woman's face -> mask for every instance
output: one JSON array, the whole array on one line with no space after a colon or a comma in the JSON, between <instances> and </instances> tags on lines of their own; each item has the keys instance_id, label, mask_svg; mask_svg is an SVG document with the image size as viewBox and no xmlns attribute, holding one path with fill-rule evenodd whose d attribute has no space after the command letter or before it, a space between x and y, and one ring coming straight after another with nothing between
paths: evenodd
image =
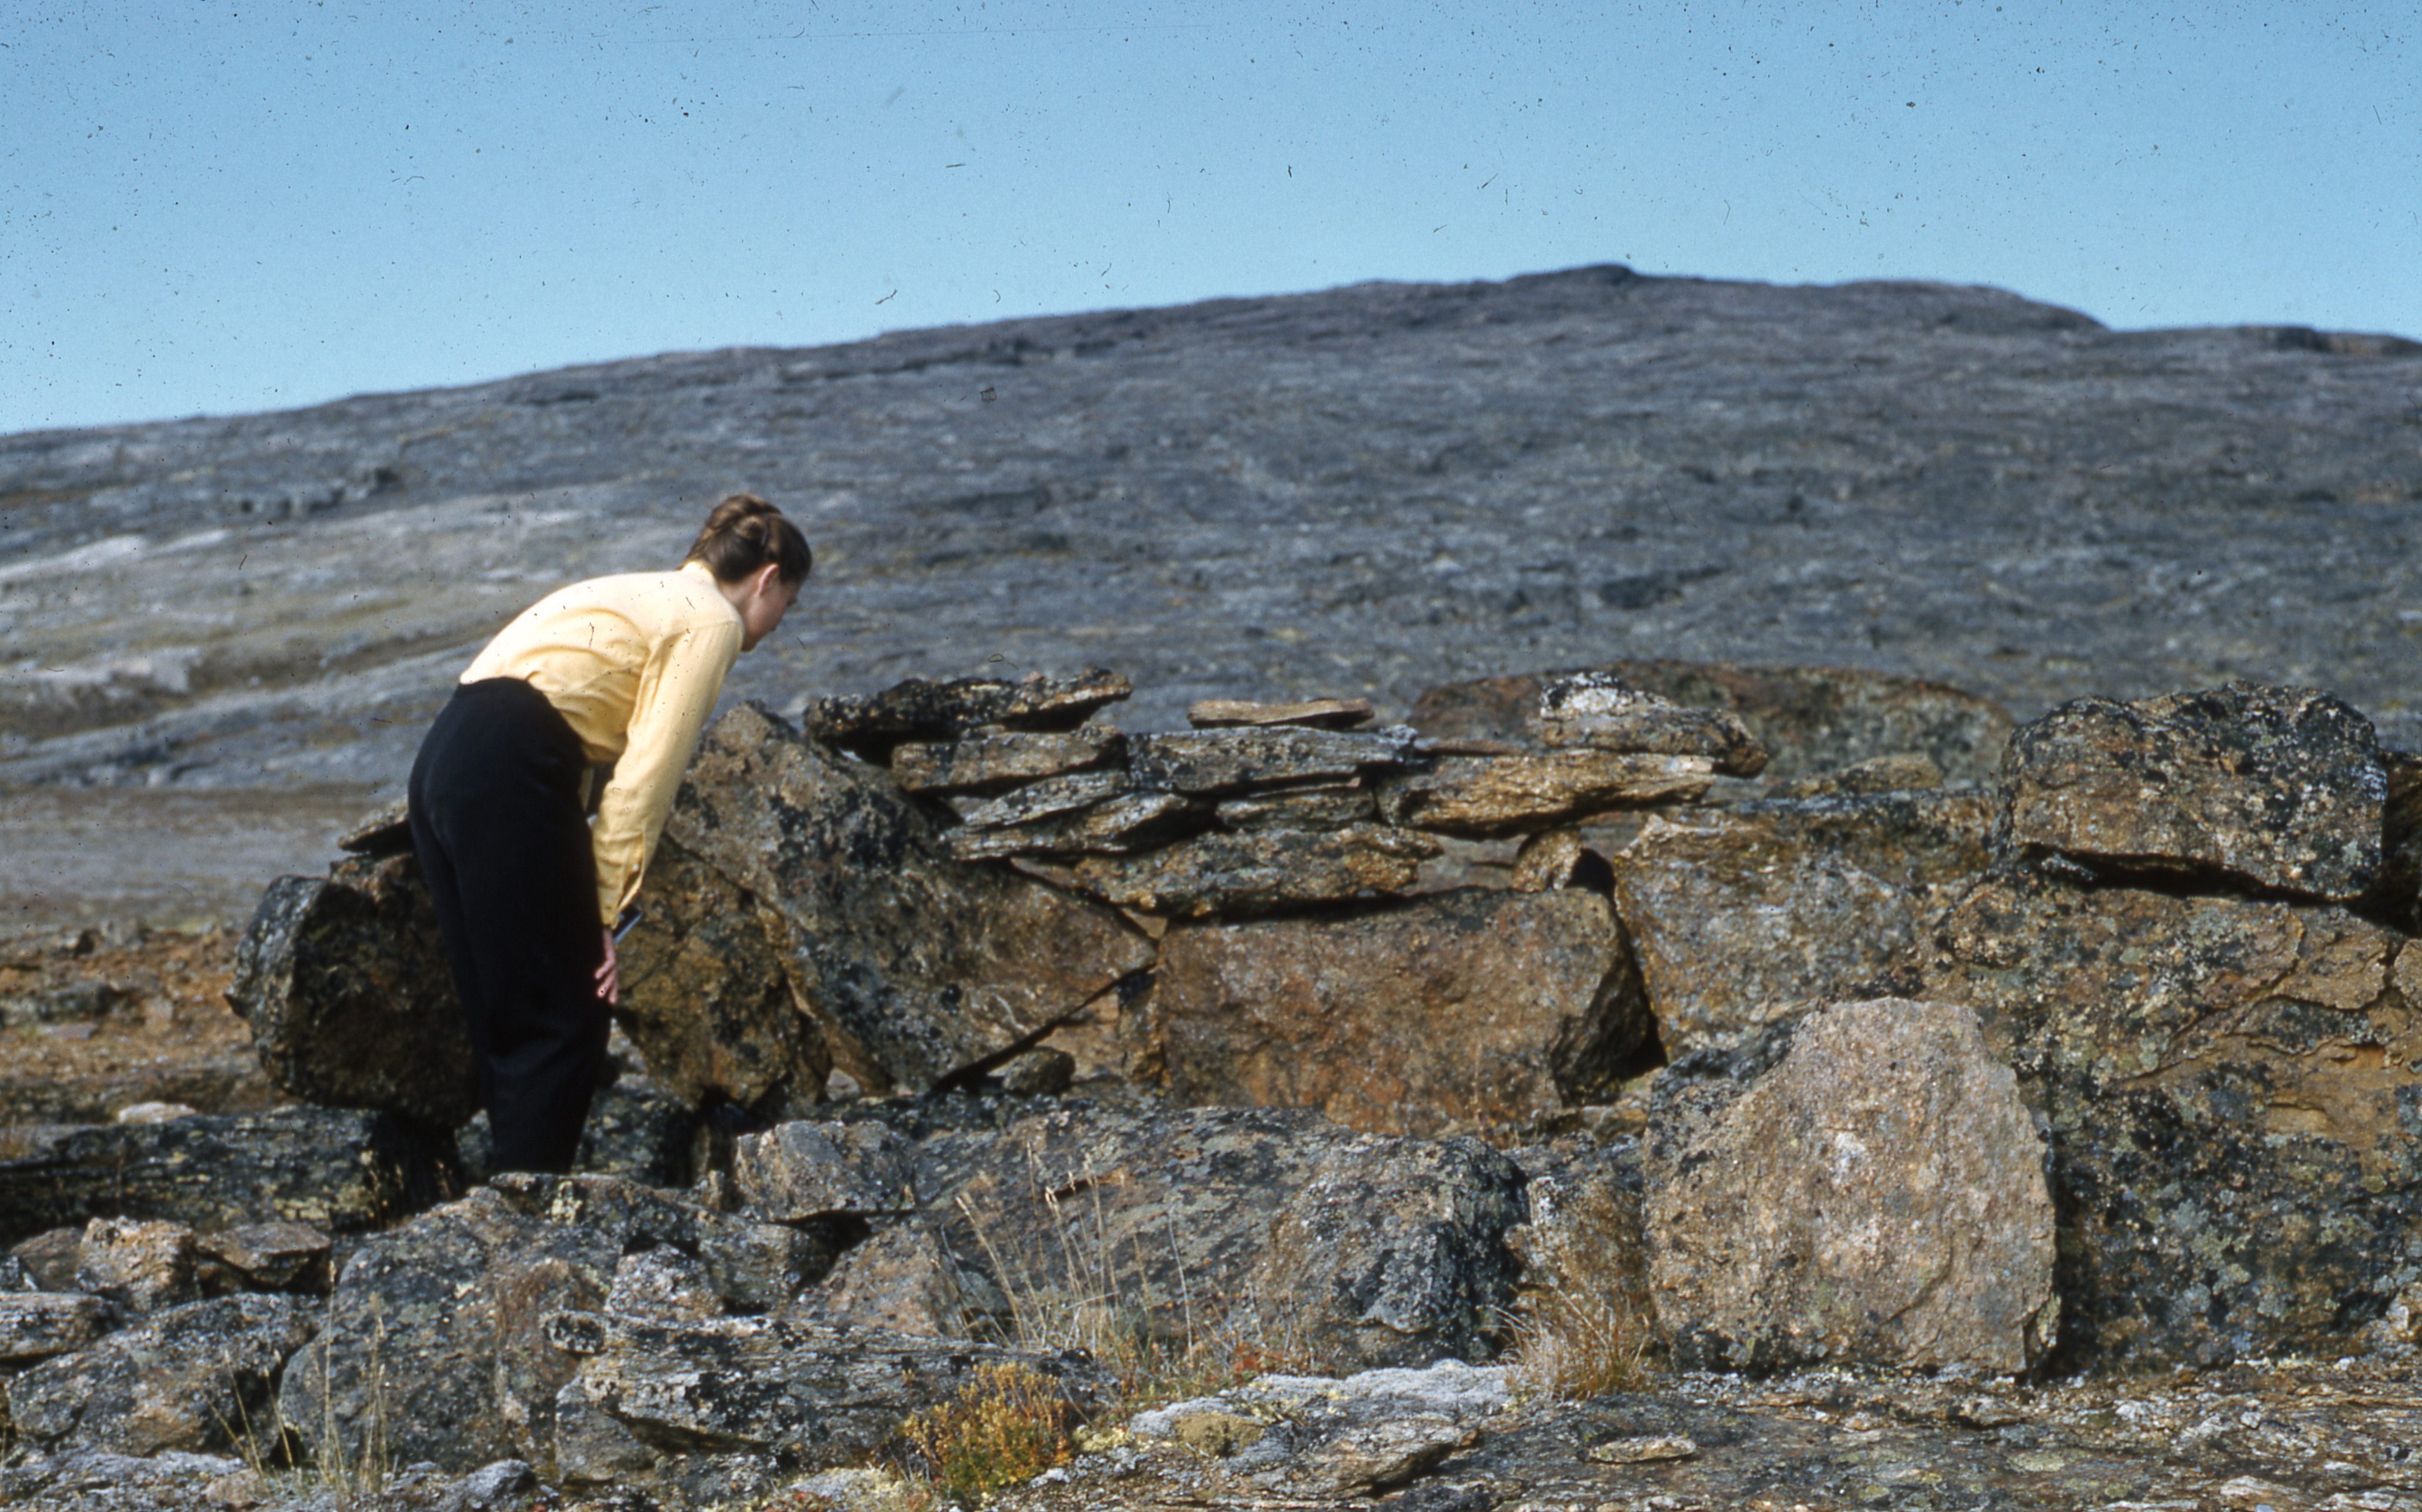
<instances>
[{"instance_id":1,"label":"woman's face","mask_svg":"<svg viewBox=\"0 0 2422 1512\"><path fill-rule=\"evenodd\" d=\"M748 579L747 591L734 602L744 627L743 652L749 651L777 629L788 608L796 601L805 580L783 583L775 565L767 565Z\"/></svg>"}]
</instances>

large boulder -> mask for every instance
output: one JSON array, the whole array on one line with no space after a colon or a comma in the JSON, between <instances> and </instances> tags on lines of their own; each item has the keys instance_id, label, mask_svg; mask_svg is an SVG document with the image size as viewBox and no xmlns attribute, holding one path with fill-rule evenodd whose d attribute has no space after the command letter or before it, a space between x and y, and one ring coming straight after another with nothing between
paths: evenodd
<instances>
[{"instance_id":1,"label":"large boulder","mask_svg":"<svg viewBox=\"0 0 2422 1512\"><path fill-rule=\"evenodd\" d=\"M1151 960L1150 943L1113 911L1006 869L952 861L942 851L938 822L879 770L840 758L756 705L742 705L709 728L668 824L668 836L752 894L783 956L790 983L824 1022L836 1063L868 1087L920 1089L1019 1047Z\"/></svg>"},{"instance_id":2,"label":"large boulder","mask_svg":"<svg viewBox=\"0 0 2422 1512\"><path fill-rule=\"evenodd\" d=\"M1677 1063L1660 1081L1644 1148L1648 1194L1644 1216L1654 1302L1677 1362L1691 1367L1771 1369L1816 1362L2023 1372L2050 1353L2060 1311L2053 1288L2054 1223L2043 1137L1973 1013L1960 1005L1885 1000L1837 1005L1774 1030L1735 1055L1712 1053Z\"/></svg>"},{"instance_id":3,"label":"large boulder","mask_svg":"<svg viewBox=\"0 0 2422 1512\"><path fill-rule=\"evenodd\" d=\"M2209 1364L2250 1355L2343 1353L2422 1273L2422 1149L2412 1136L2422 1100L2422 948L2337 907L2111 889L2080 890L2040 879L1994 879L1978 883L1946 916L1924 962L1919 989L1931 1000L1969 1003L2009 1059L2051 1127L2054 1191L2062 1215L2063 1358L2072 1366Z\"/></svg>"},{"instance_id":4,"label":"large boulder","mask_svg":"<svg viewBox=\"0 0 2422 1512\"><path fill-rule=\"evenodd\" d=\"M1659 816L1612 858L1617 908L1629 934L1663 1048L1672 1057L1735 1043L1761 1026L1821 1001L1859 995L1916 947L1926 922L1990 863L1990 800L1972 791L1942 790L1830 798L1762 801L1725 811Z\"/></svg>"},{"instance_id":5,"label":"large boulder","mask_svg":"<svg viewBox=\"0 0 2422 1512\"><path fill-rule=\"evenodd\" d=\"M1990 700L1924 680L1856 669L1743 666L1659 659L1612 661L1594 669L1675 704L1736 716L1769 755L1761 776L1779 781L1855 764L1883 755L1919 754L1930 758L1949 781L1981 784L1991 780L2014 721ZM1409 723L1430 737L1524 743L1544 685L1558 674L1518 674L1448 685L1424 692L1409 717Z\"/></svg>"},{"instance_id":6,"label":"large boulder","mask_svg":"<svg viewBox=\"0 0 2422 1512\"><path fill-rule=\"evenodd\" d=\"M1509 1231L1528 1219L1521 1169L1480 1141L1362 1138L1329 1148L1280 1212L1224 1329L1238 1348L1303 1362L1332 1376L1378 1367L1421 1367L1450 1358L1474 1363L1487 1360L1500 1341L1520 1268L1505 1241Z\"/></svg>"},{"instance_id":7,"label":"large boulder","mask_svg":"<svg viewBox=\"0 0 2422 1512\"><path fill-rule=\"evenodd\" d=\"M113 1125L50 1131L30 1153L0 1162L0 1243L10 1243L63 1226L101 1218L165 1219L206 1232L276 1219L309 1224L330 1234L354 1234L384 1227L447 1196L455 1183L451 1149L423 1129L385 1113L295 1108L257 1115L200 1115L154 1124Z\"/></svg>"},{"instance_id":8,"label":"large boulder","mask_svg":"<svg viewBox=\"0 0 2422 1512\"><path fill-rule=\"evenodd\" d=\"M2022 857L2058 857L2073 871L2183 874L2334 902L2354 901L2373 886L2380 869L2387 782L2375 732L2366 717L2335 697L2308 689L2234 685L2131 702L2091 697L2068 703L2017 732L2004 761L2005 843Z\"/></svg>"},{"instance_id":9,"label":"large boulder","mask_svg":"<svg viewBox=\"0 0 2422 1512\"><path fill-rule=\"evenodd\" d=\"M1468 890L1349 913L1173 924L1162 940L1152 1002L1168 1085L1174 1098L1188 1104L1313 1107L1344 1126L1373 1132L1434 1135L1451 1126L1511 1127L1608 1090L1652 1032L1624 936L1606 899L1581 890L1526 894Z\"/></svg>"},{"instance_id":10,"label":"large boulder","mask_svg":"<svg viewBox=\"0 0 2422 1512\"><path fill-rule=\"evenodd\" d=\"M340 862L328 878L284 876L269 884L241 943L228 1000L248 1023L264 1070L283 1093L324 1107L386 1110L437 1128L454 1128L478 1107L472 1050L428 892L409 851Z\"/></svg>"},{"instance_id":11,"label":"large boulder","mask_svg":"<svg viewBox=\"0 0 2422 1512\"><path fill-rule=\"evenodd\" d=\"M638 1047L654 1085L697 1108L731 1104L778 1115L817 1101L831 1067L831 1054L810 1002L793 985L785 960L750 894L672 838L666 838L650 862L641 898L642 917L618 947L621 996L615 1016Z\"/></svg>"},{"instance_id":12,"label":"large boulder","mask_svg":"<svg viewBox=\"0 0 2422 1512\"><path fill-rule=\"evenodd\" d=\"M174 1451L267 1454L275 1447L275 1389L288 1360L312 1337L312 1322L303 1303L285 1296L239 1295L179 1306L70 1356L53 1359L7 1383L8 1416L20 1440L52 1453L96 1451L145 1457Z\"/></svg>"}]
</instances>

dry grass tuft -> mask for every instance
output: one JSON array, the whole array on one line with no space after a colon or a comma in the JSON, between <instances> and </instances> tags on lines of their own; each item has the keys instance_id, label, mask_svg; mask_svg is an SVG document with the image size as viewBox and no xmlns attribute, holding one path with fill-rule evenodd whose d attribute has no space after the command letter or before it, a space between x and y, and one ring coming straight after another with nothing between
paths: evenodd
<instances>
[{"instance_id":1,"label":"dry grass tuft","mask_svg":"<svg viewBox=\"0 0 2422 1512\"><path fill-rule=\"evenodd\" d=\"M1014 1365L980 1364L955 1396L911 1417L902 1427L903 1441L926 1463L939 1488L964 1503L1023 1482L1074 1457L1072 1435L1078 1418L1054 1381Z\"/></svg>"}]
</instances>

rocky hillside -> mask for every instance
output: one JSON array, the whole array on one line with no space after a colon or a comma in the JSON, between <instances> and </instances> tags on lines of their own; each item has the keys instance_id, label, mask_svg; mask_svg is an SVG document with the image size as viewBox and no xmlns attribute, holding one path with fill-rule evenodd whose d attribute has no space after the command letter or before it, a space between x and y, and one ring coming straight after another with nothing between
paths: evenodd
<instances>
[{"instance_id":1,"label":"rocky hillside","mask_svg":"<svg viewBox=\"0 0 2422 1512\"><path fill-rule=\"evenodd\" d=\"M2422 607L2412 512L2422 496L2422 344L2276 327L2129 333L1995 291L1903 282L1799 289L1644 276L1609 265L1485 285L1365 285L1314 294L896 334L847 346L660 356L452 390L358 398L304 412L0 437L0 783L283 786L306 780L393 782L451 674L503 617L559 579L673 560L712 497L744 485L777 498L808 526L823 565L793 632L745 663L732 690L792 711L810 696L986 670L1117 666L1152 692L1132 723L1171 729L1192 699L1367 696L1390 717L1445 679L1641 656L1856 666L1948 680L2030 716L2076 694L2143 695L2242 678L2328 686L2402 733Z\"/></svg>"}]
</instances>

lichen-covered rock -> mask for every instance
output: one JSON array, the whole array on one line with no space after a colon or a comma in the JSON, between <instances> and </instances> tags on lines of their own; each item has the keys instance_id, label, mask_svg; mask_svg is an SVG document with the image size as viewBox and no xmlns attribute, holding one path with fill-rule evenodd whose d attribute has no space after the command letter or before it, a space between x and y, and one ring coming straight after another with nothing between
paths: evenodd
<instances>
[{"instance_id":1,"label":"lichen-covered rock","mask_svg":"<svg viewBox=\"0 0 2422 1512\"><path fill-rule=\"evenodd\" d=\"M102 1335L110 1326L110 1308L102 1299L75 1292L13 1292L0 1293L0 1367L12 1367L74 1351Z\"/></svg>"},{"instance_id":2,"label":"lichen-covered rock","mask_svg":"<svg viewBox=\"0 0 2422 1512\"><path fill-rule=\"evenodd\" d=\"M2063 1214L2059 1281L2065 1315L2062 1361L2066 1366L2210 1364L2250 1355L2340 1353L2408 1287L2422 1282L2422 1152L2412 1133L2422 1105L2422 954L2411 941L2335 907L1990 878L1960 898L1935 936L1918 979L1925 997L1970 1004L2010 1060L2051 1128L2054 1192Z\"/></svg>"},{"instance_id":3,"label":"lichen-covered rock","mask_svg":"<svg viewBox=\"0 0 2422 1512\"><path fill-rule=\"evenodd\" d=\"M2010 1073L1965 1006L1888 999L1833 1006L1775 1030L1733 1056L1713 1053L1676 1064L1659 1081L1644 1150L1648 1194L1644 1217L1655 1305L1677 1362L1696 1368L1771 1369L1821 1362L1935 1370L1961 1366L2007 1374L2030 1369L2051 1351L2060 1312L2053 1286L2054 1219L2043 1141Z\"/></svg>"},{"instance_id":4,"label":"lichen-covered rock","mask_svg":"<svg viewBox=\"0 0 2422 1512\"><path fill-rule=\"evenodd\" d=\"M823 1020L836 1063L865 1086L920 1088L1027 1041L1150 960L1150 943L1111 911L1002 868L957 863L942 854L936 819L900 794L886 773L836 758L757 707L743 705L708 730L668 826L672 838L755 895L782 952L791 983Z\"/></svg>"},{"instance_id":5,"label":"lichen-covered rock","mask_svg":"<svg viewBox=\"0 0 2422 1512\"><path fill-rule=\"evenodd\" d=\"M1349 779L1360 772L1392 769L1406 762L1410 732L1339 732L1291 726L1255 726L1138 734L1129 738L1129 768L1138 786L1207 795L1297 782Z\"/></svg>"},{"instance_id":6,"label":"lichen-covered rock","mask_svg":"<svg viewBox=\"0 0 2422 1512\"><path fill-rule=\"evenodd\" d=\"M333 1286L331 1238L307 1224L273 1220L267 1222L242 1225L197 1237L197 1277L206 1296L239 1291L284 1291L324 1296Z\"/></svg>"},{"instance_id":7,"label":"lichen-covered rock","mask_svg":"<svg viewBox=\"0 0 2422 1512\"><path fill-rule=\"evenodd\" d=\"M1062 856L1088 853L1124 854L1167 842L1200 826L1203 805L1181 795L1163 792L1123 792L1082 806L1023 821L989 827L968 824L943 833L941 843L945 854L957 860L971 861L1019 856Z\"/></svg>"},{"instance_id":8,"label":"lichen-covered rock","mask_svg":"<svg viewBox=\"0 0 2422 1512\"><path fill-rule=\"evenodd\" d=\"M50 1452L100 1451L142 1457L170 1452L254 1451L274 1439L275 1388L290 1357L312 1336L312 1321L302 1303L283 1296L245 1295L186 1303L70 1355L43 1363L8 1382L8 1412L19 1437Z\"/></svg>"},{"instance_id":9,"label":"lichen-covered rock","mask_svg":"<svg viewBox=\"0 0 2422 1512\"><path fill-rule=\"evenodd\" d=\"M1527 731L1541 746L1710 758L1719 773L1742 777L1754 776L1768 764L1768 753L1736 715L1721 710L1687 707L1628 685L1611 672L1584 671L1543 678L1537 701L1526 721Z\"/></svg>"},{"instance_id":10,"label":"lichen-covered rock","mask_svg":"<svg viewBox=\"0 0 2422 1512\"><path fill-rule=\"evenodd\" d=\"M1417 882L1421 862L1438 852L1436 842L1408 830L1371 825L1354 825L1328 833L1280 829L1204 833L1147 853L1122 857L1088 855L1067 871L1068 886L1108 902L1142 912L1184 917L1264 912L1277 907L1405 892Z\"/></svg>"},{"instance_id":11,"label":"lichen-covered rock","mask_svg":"<svg viewBox=\"0 0 2422 1512\"><path fill-rule=\"evenodd\" d=\"M1053 1314L1106 1304L1161 1340L1188 1344L1240 1299L1276 1215L1328 1151L1354 1136L1309 1110L1265 1109L1125 1109L1073 1102L994 1126L934 1133L918 1144L918 1187L926 1213L941 1221L948 1249L960 1264L982 1270L1010 1303Z\"/></svg>"},{"instance_id":12,"label":"lichen-covered rock","mask_svg":"<svg viewBox=\"0 0 2422 1512\"><path fill-rule=\"evenodd\" d=\"M2087 869L2195 874L2329 901L2351 902L2373 885L2380 867L2387 786L2375 732L2367 717L2335 697L2308 689L2232 685L2131 702L2091 697L2068 703L2020 730L2009 742L2002 772L2008 801L2002 839L2022 856L2055 856Z\"/></svg>"},{"instance_id":13,"label":"lichen-covered rock","mask_svg":"<svg viewBox=\"0 0 2422 1512\"><path fill-rule=\"evenodd\" d=\"M880 1215L910 1211L917 1206L912 1156L904 1141L884 1125L870 1123L813 1123L801 1121L782 1124L764 1133L741 1136L735 1151L731 1179L748 1211L768 1221L786 1223L824 1218Z\"/></svg>"},{"instance_id":14,"label":"lichen-covered rock","mask_svg":"<svg viewBox=\"0 0 2422 1512\"><path fill-rule=\"evenodd\" d=\"M1329 1375L1384 1366L1423 1366L1446 1359L1485 1362L1499 1342L1520 1270L1504 1236L1527 1218L1523 1173L1502 1155L1480 1142L1362 1138L1330 1147L1280 1212L1224 1330L1236 1340L1288 1348Z\"/></svg>"},{"instance_id":15,"label":"lichen-covered rock","mask_svg":"<svg viewBox=\"0 0 2422 1512\"><path fill-rule=\"evenodd\" d=\"M1060 733L1023 732L976 732L952 742L906 742L892 749L890 761L891 773L904 791L932 795L995 794L1017 785L1115 763L1124 756L1125 735L1110 726L1089 726Z\"/></svg>"},{"instance_id":16,"label":"lichen-covered rock","mask_svg":"<svg viewBox=\"0 0 2422 1512\"><path fill-rule=\"evenodd\" d=\"M887 1226L845 1254L817 1293L802 1301L802 1315L828 1324L934 1338L965 1338L999 1318L1007 1303L982 1275L960 1262L936 1221L920 1214Z\"/></svg>"},{"instance_id":17,"label":"lichen-covered rock","mask_svg":"<svg viewBox=\"0 0 2422 1512\"><path fill-rule=\"evenodd\" d=\"M1215 813L1219 826L1234 830L1270 829L1315 830L1335 829L1373 820L1376 814L1375 789L1357 783L1324 784L1245 794L1222 799L1216 805Z\"/></svg>"},{"instance_id":18,"label":"lichen-covered rock","mask_svg":"<svg viewBox=\"0 0 2422 1512\"><path fill-rule=\"evenodd\" d=\"M1820 1002L1860 993L1916 947L1926 922L1990 863L1990 799L1968 791L1936 791L1858 797L1760 802L1727 811L1652 818L1630 843L1612 857L1616 907L1628 930L1662 1046L1671 1058L1735 1043L1762 1025Z\"/></svg>"},{"instance_id":19,"label":"lichen-covered rock","mask_svg":"<svg viewBox=\"0 0 2422 1512\"><path fill-rule=\"evenodd\" d=\"M773 1451L806 1468L858 1463L888 1442L910 1414L952 1397L983 1368L1014 1367L1047 1378L1081 1411L1097 1410L1109 1395L1109 1381L1090 1358L853 1329L843 1330L781 1317L737 1317L680 1325L566 1309L548 1319L547 1339L581 1360L579 1381L590 1405L660 1454Z\"/></svg>"},{"instance_id":20,"label":"lichen-covered rock","mask_svg":"<svg viewBox=\"0 0 2422 1512\"><path fill-rule=\"evenodd\" d=\"M1950 781L1981 784L1992 780L2014 721L1991 700L1937 683L1859 669L1750 666L1659 659L1612 661L1598 668L1632 687L1685 706L1736 715L1770 756L1762 776L1776 781L1845 767L1880 756L1917 754L1930 758ZM1408 720L1427 737L1524 741L1524 724L1549 674L1522 674L1448 685L1423 693Z\"/></svg>"},{"instance_id":21,"label":"lichen-covered rock","mask_svg":"<svg viewBox=\"0 0 2422 1512\"><path fill-rule=\"evenodd\" d=\"M651 860L641 896L642 918L618 946L621 995L615 1016L638 1047L656 1087L696 1108L729 1104L780 1114L817 1101L831 1067L830 1052L811 1005L791 982L787 962L761 919L754 897L673 839L666 838Z\"/></svg>"},{"instance_id":22,"label":"lichen-covered rock","mask_svg":"<svg viewBox=\"0 0 2422 1512\"><path fill-rule=\"evenodd\" d=\"M440 1199L454 1183L450 1153L427 1133L390 1114L293 1107L258 1115L205 1115L160 1124L97 1126L62 1134L36 1154L0 1163L0 1241L11 1241L95 1218L155 1219L182 1222L202 1233L276 1218L302 1222L342 1236L383 1227Z\"/></svg>"},{"instance_id":23,"label":"lichen-covered rock","mask_svg":"<svg viewBox=\"0 0 2422 1512\"><path fill-rule=\"evenodd\" d=\"M1509 1127L1606 1091L1652 1032L1622 929L1603 897L1578 890L1526 894L1468 890L1343 915L1174 924L1162 940L1153 1002L1171 1095L1187 1104L1313 1107L1337 1123L1372 1132L1432 1135L1453 1126Z\"/></svg>"},{"instance_id":24,"label":"lichen-covered rock","mask_svg":"<svg viewBox=\"0 0 2422 1512\"><path fill-rule=\"evenodd\" d=\"M582 1174L621 1177L651 1186L680 1188L691 1182L701 1140L701 1116L689 1102L656 1088L644 1078L624 1077L594 1092L572 1168ZM484 1110L464 1126L456 1140L466 1184L488 1181L501 1174L493 1169L493 1130Z\"/></svg>"},{"instance_id":25,"label":"lichen-covered rock","mask_svg":"<svg viewBox=\"0 0 2422 1512\"><path fill-rule=\"evenodd\" d=\"M197 1248L193 1230L183 1223L96 1218L87 1224L78 1256L75 1289L113 1301L136 1316L198 1299Z\"/></svg>"},{"instance_id":26,"label":"lichen-covered rock","mask_svg":"<svg viewBox=\"0 0 2422 1512\"><path fill-rule=\"evenodd\" d=\"M1713 780L1713 763L1706 757L1647 755L1581 748L1490 756L1447 755L1437 757L1424 768L1383 782L1378 793L1379 812L1389 823L1470 838L1518 835L1563 827L1623 809L1690 802L1703 795Z\"/></svg>"},{"instance_id":27,"label":"lichen-covered rock","mask_svg":"<svg viewBox=\"0 0 2422 1512\"><path fill-rule=\"evenodd\" d=\"M693 1200L608 1174L559 1176L514 1173L498 1177L493 1189L499 1200L525 1217L605 1232L624 1255L664 1247L697 1261L709 1289L733 1312L755 1313L787 1306L828 1272L851 1231L849 1225L807 1221L784 1225L721 1211Z\"/></svg>"},{"instance_id":28,"label":"lichen-covered rock","mask_svg":"<svg viewBox=\"0 0 2422 1512\"><path fill-rule=\"evenodd\" d=\"M1073 731L1102 706L1129 698L1133 686L1124 676L1091 668L1062 680L1037 673L1019 681L977 677L940 683L912 678L876 694L861 697L829 697L810 701L801 718L810 736L875 762L886 761L901 740L952 740L994 724L1022 731Z\"/></svg>"},{"instance_id":29,"label":"lichen-covered rock","mask_svg":"<svg viewBox=\"0 0 2422 1512\"><path fill-rule=\"evenodd\" d=\"M1522 1370L1534 1391L1599 1383L1609 1357L1628 1347L1636 1366L1658 1338L1643 1217L1644 1187L1637 1142L1625 1137L1605 1147L1579 1138L1507 1152L1526 1174L1526 1219L1505 1233L1505 1245L1520 1266L1511 1313L1529 1341Z\"/></svg>"},{"instance_id":30,"label":"lichen-covered rock","mask_svg":"<svg viewBox=\"0 0 2422 1512\"><path fill-rule=\"evenodd\" d=\"M322 1462L361 1463L373 1452L400 1462L429 1461L459 1473L511 1455L546 1465L552 1454L552 1420L557 1394L574 1374L576 1362L546 1342L543 1318L558 1310L594 1307L606 1298L624 1245L607 1227L553 1223L518 1214L493 1190L483 1189L364 1243L343 1269L317 1339L290 1363L278 1393L276 1420Z\"/></svg>"},{"instance_id":31,"label":"lichen-covered rock","mask_svg":"<svg viewBox=\"0 0 2422 1512\"><path fill-rule=\"evenodd\" d=\"M471 1046L431 903L415 858L408 852L377 859L348 859L329 878L282 877L269 884L241 943L228 1000L251 1029L256 1052L272 1082L285 1094L323 1106L392 1111L437 1128L454 1128L478 1107Z\"/></svg>"}]
</instances>

